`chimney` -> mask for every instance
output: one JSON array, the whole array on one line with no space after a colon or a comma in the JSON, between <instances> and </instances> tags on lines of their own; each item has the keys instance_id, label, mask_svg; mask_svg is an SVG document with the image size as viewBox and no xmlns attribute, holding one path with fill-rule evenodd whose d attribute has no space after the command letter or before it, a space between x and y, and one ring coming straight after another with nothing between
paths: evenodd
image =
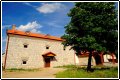
<instances>
[{"instance_id":1,"label":"chimney","mask_svg":"<svg viewBox=\"0 0 120 80\"><path fill-rule=\"evenodd\" d=\"M16 29L16 25L14 23L12 26L13 31L14 30Z\"/></svg>"}]
</instances>

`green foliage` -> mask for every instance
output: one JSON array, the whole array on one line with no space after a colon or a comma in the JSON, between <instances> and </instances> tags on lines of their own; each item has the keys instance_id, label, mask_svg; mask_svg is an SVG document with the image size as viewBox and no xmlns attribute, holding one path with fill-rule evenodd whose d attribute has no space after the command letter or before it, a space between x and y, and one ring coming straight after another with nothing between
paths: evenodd
<instances>
[{"instance_id":1,"label":"green foliage","mask_svg":"<svg viewBox=\"0 0 120 80\"><path fill-rule=\"evenodd\" d=\"M118 39L118 34L117 29L118 31L117 13L115 9L115 3L113 2L77 2L76 1L74 9L73 7L68 14L69 17L71 17L71 19L70 23L66 26L65 27L66 30L65 31L66 34L65 34L61 37L66 40L63 43L64 46L71 46L71 49L73 49L78 53L82 50L86 49L89 50L94 50L92 49L99 51L104 51L108 50L110 51L114 51L116 50L118 46L117 47Z\"/></svg>"}]
</instances>

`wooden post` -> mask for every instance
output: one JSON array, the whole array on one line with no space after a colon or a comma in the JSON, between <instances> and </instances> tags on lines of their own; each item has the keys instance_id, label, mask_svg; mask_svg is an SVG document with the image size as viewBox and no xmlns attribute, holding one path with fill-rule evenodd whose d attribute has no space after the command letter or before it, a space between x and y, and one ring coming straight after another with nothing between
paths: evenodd
<instances>
[{"instance_id":1,"label":"wooden post","mask_svg":"<svg viewBox=\"0 0 120 80\"><path fill-rule=\"evenodd\" d=\"M103 52L101 52L100 54L101 62L102 66L104 61L103 58Z\"/></svg>"},{"instance_id":2,"label":"wooden post","mask_svg":"<svg viewBox=\"0 0 120 80\"><path fill-rule=\"evenodd\" d=\"M115 64L114 53L112 53L111 56L112 56L112 60L113 64Z\"/></svg>"}]
</instances>

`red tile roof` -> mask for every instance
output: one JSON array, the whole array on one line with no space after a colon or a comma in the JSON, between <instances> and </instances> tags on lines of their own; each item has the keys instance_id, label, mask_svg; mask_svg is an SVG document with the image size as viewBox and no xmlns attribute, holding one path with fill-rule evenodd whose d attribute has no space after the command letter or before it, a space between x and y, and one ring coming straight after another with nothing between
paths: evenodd
<instances>
[{"instance_id":1,"label":"red tile roof","mask_svg":"<svg viewBox=\"0 0 120 80\"><path fill-rule=\"evenodd\" d=\"M55 56L57 55L51 52L46 52L48 53L45 53L41 56Z\"/></svg>"},{"instance_id":2,"label":"red tile roof","mask_svg":"<svg viewBox=\"0 0 120 80\"><path fill-rule=\"evenodd\" d=\"M64 40L59 37L52 36L50 35L40 34L28 32L25 32L17 30L11 29L12 30L7 30L7 34L19 35L24 36L33 37L46 39L59 41L63 41Z\"/></svg>"}]
</instances>

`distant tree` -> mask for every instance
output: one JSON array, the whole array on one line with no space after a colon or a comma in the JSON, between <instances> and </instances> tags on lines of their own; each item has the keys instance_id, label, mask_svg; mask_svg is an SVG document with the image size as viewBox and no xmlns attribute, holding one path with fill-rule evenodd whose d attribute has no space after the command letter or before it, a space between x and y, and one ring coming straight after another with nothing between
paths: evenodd
<instances>
[{"instance_id":1,"label":"distant tree","mask_svg":"<svg viewBox=\"0 0 120 80\"><path fill-rule=\"evenodd\" d=\"M87 71L90 71L91 69L91 63L92 51L95 50L100 51L98 52L104 51L108 51L115 52L115 51L117 48L118 33L117 28L118 28L117 17L117 13L115 9L115 3L113 2L77 2L76 4L75 2L75 7L72 8L68 14L69 17L71 17L71 19L70 23L66 26L65 27L65 34L61 37L66 40L63 43L64 47L69 46L71 46L71 49L75 50L77 55L78 54L83 50L87 50L86 49L90 52L89 55L88 62Z\"/></svg>"}]
</instances>

